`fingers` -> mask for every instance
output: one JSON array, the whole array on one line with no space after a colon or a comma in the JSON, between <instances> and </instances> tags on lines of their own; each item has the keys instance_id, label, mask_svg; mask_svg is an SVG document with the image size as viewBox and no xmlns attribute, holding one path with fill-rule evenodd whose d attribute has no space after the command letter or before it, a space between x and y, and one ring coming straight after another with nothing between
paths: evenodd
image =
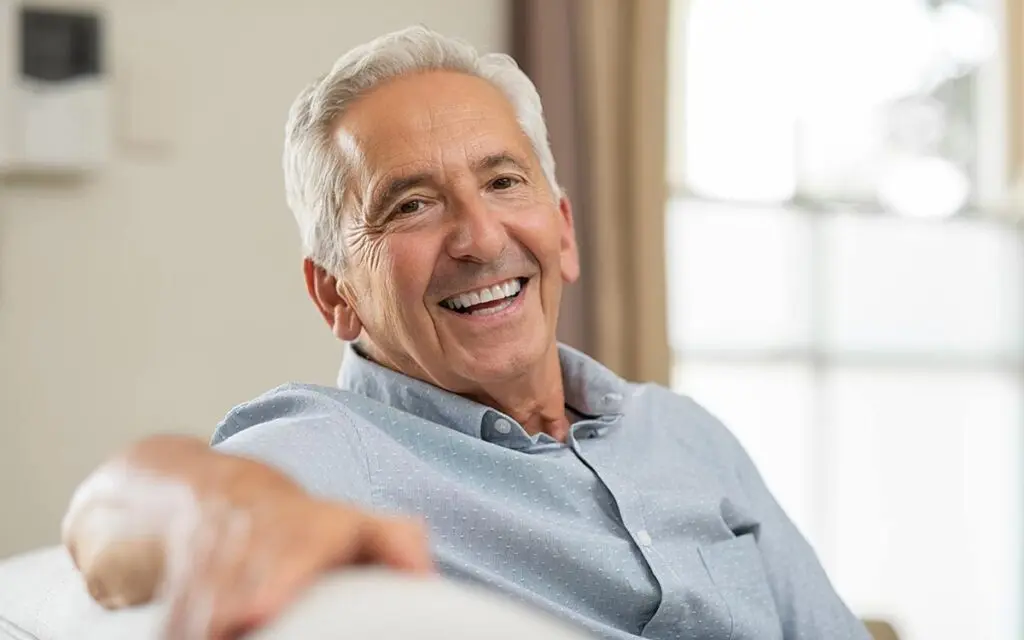
<instances>
[{"instance_id":1,"label":"fingers","mask_svg":"<svg viewBox=\"0 0 1024 640\"><path fill-rule=\"evenodd\" d=\"M292 538L278 540L275 557L267 562L268 570L258 581L258 588L254 593L242 623L246 629L254 628L277 616L307 585L326 570L357 563L363 554L364 532L376 518L359 511L321 502L319 526L296 528Z\"/></svg>"},{"instance_id":2,"label":"fingers","mask_svg":"<svg viewBox=\"0 0 1024 640\"><path fill-rule=\"evenodd\" d=\"M423 525L403 519L374 517L360 511L333 504L309 500L266 511L233 511L225 507L204 510L203 519L189 540L190 552L185 555L187 568L168 572L178 582L167 586L166 595L171 601L164 637L170 640L214 639L221 640L236 638L276 617L310 583L327 570L351 564L382 564L401 571L428 573L434 570Z\"/></svg>"},{"instance_id":3,"label":"fingers","mask_svg":"<svg viewBox=\"0 0 1024 640\"><path fill-rule=\"evenodd\" d=\"M227 596L233 592L229 585L244 565L249 541L250 524L248 515L241 511L231 509L227 504L218 502L206 505L201 519L185 537L176 545L178 557L174 561L181 564L171 573L173 582L166 585L165 595L171 602L164 636L169 640L208 639L215 614L231 604Z\"/></svg>"},{"instance_id":4,"label":"fingers","mask_svg":"<svg viewBox=\"0 0 1024 640\"><path fill-rule=\"evenodd\" d=\"M306 587L331 565L325 561L326 555L298 554L283 558L275 565L273 572L260 580L258 589L253 593L248 605L237 618L236 625L239 630L249 630L260 626L277 617L302 591Z\"/></svg>"},{"instance_id":5,"label":"fingers","mask_svg":"<svg viewBox=\"0 0 1024 640\"><path fill-rule=\"evenodd\" d=\"M207 562L214 540L212 525L205 525L197 528L188 541L181 542L181 557L175 559L175 563L180 563L172 582L167 584L165 592L169 605L164 634L164 640L184 640L202 637L203 629L212 607L212 595L200 577L207 569Z\"/></svg>"},{"instance_id":6,"label":"fingers","mask_svg":"<svg viewBox=\"0 0 1024 640\"><path fill-rule=\"evenodd\" d=\"M215 556L209 560L210 569L201 579L209 593L208 598L213 606L207 619L204 638L232 637L238 627L237 621L245 616L254 592L259 586L257 581L267 573L265 567L271 566L271 558L261 551L259 546L252 544L251 532L253 524L250 515L243 512L234 512L228 516L221 530L221 537Z\"/></svg>"}]
</instances>

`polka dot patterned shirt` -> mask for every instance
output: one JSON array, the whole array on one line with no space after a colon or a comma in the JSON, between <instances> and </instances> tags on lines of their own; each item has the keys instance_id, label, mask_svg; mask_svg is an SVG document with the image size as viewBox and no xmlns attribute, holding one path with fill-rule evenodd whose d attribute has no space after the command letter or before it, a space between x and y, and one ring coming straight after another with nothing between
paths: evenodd
<instances>
[{"instance_id":1,"label":"polka dot patterned shirt","mask_svg":"<svg viewBox=\"0 0 1024 640\"><path fill-rule=\"evenodd\" d=\"M279 468L315 494L383 512L413 514L427 521L437 565L449 577L480 584L573 621L595 637L712 640L868 640L868 633L836 595L813 552L771 496L747 455L726 428L691 400L654 385L630 384L583 354L562 345L560 352L567 406L577 417L564 444L544 434L530 436L509 415L376 365L348 347L337 388L287 384L233 410L216 430L212 444L219 450L258 459Z\"/></svg>"}]
</instances>

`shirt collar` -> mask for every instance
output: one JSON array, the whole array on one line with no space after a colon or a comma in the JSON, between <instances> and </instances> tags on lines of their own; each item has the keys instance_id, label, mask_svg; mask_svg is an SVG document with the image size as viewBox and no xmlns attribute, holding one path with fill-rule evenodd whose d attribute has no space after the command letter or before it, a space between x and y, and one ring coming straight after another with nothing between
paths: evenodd
<instances>
[{"instance_id":1,"label":"shirt collar","mask_svg":"<svg viewBox=\"0 0 1024 640\"><path fill-rule=\"evenodd\" d=\"M341 389L360 394L416 416L457 430L471 436L480 438L483 424L492 422L498 416L513 420L491 408L477 402L379 365L362 355L350 344L346 345L342 365L336 382ZM624 406L628 383L592 358L566 345L558 344L566 404L576 412L587 417L595 417L622 414Z\"/></svg>"}]
</instances>

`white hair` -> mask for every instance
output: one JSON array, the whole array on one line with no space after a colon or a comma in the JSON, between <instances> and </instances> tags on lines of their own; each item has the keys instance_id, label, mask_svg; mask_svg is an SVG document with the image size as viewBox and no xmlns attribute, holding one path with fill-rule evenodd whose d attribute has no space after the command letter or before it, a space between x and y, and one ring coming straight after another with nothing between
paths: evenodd
<instances>
[{"instance_id":1,"label":"white hair","mask_svg":"<svg viewBox=\"0 0 1024 640\"><path fill-rule=\"evenodd\" d=\"M342 209L348 180L358 159L336 147L332 130L337 120L354 101L381 83L403 75L432 70L449 70L475 76L490 82L505 94L513 106L519 125L531 143L545 177L555 195L562 195L555 174L555 163L549 144L539 94L531 81L510 56L494 53L482 55L466 42L446 37L419 25L393 32L356 47L338 59L331 71L303 90L291 107L286 128L283 161L287 202L298 224L306 256L335 276L340 276L346 262L342 237Z\"/></svg>"}]
</instances>

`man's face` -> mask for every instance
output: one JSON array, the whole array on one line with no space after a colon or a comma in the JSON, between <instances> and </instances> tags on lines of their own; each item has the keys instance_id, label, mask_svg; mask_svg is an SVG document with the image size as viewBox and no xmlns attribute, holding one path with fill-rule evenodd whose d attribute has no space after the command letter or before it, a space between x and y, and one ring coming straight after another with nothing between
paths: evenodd
<instances>
[{"instance_id":1,"label":"man's face","mask_svg":"<svg viewBox=\"0 0 1024 640\"><path fill-rule=\"evenodd\" d=\"M569 202L554 195L509 102L500 91L482 79L452 72L431 72L402 77L382 85L355 103L336 125L335 142L361 167L349 184L351 199L343 207L347 267L340 287L369 340L371 354L401 371L459 393L472 393L478 385L499 383L522 375L553 352L562 282L576 280L579 266Z\"/></svg>"}]
</instances>

